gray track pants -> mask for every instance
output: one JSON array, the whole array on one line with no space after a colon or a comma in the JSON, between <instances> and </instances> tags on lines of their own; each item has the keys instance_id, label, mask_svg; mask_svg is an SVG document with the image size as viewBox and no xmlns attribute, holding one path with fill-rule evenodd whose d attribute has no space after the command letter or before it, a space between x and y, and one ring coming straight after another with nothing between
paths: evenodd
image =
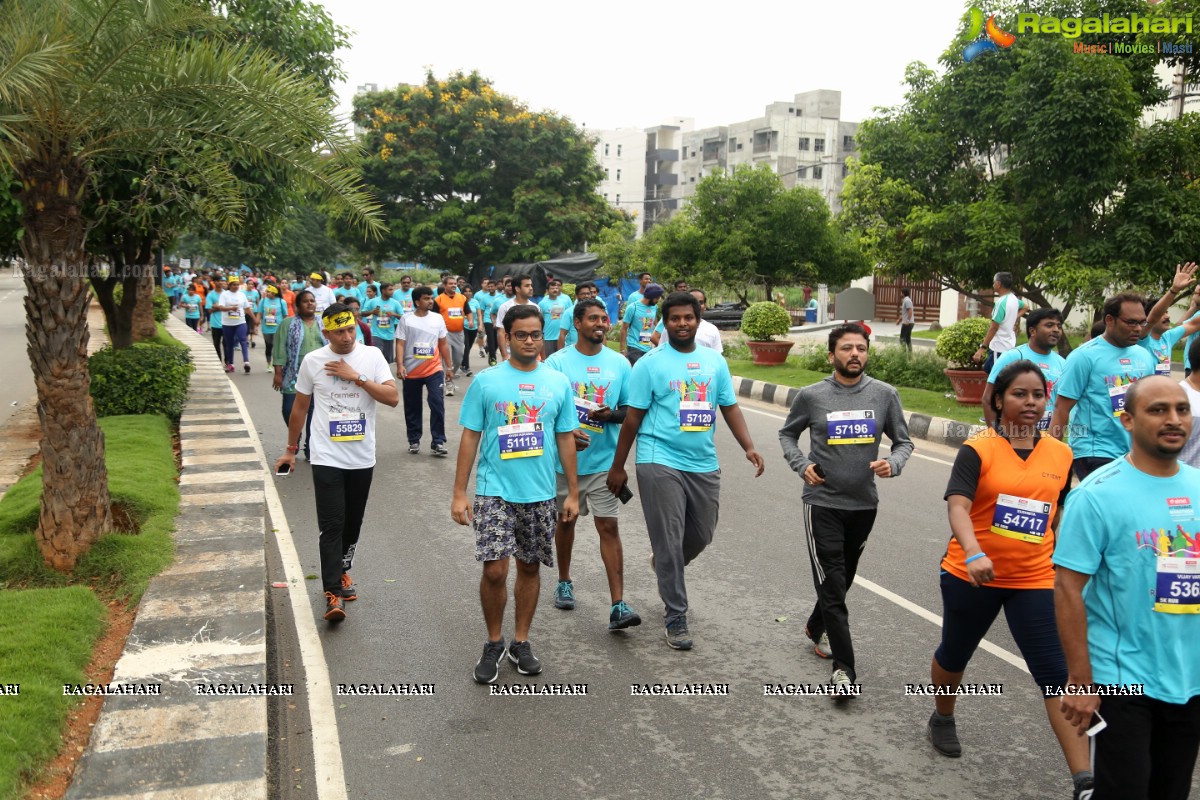
<instances>
[{"instance_id":1,"label":"gray track pants","mask_svg":"<svg viewBox=\"0 0 1200 800\"><path fill-rule=\"evenodd\" d=\"M712 540L718 519L720 483L720 470L713 472L687 472L657 464L636 464L636 473L639 493L653 553L660 596L665 606L664 622L669 623L685 616L688 608L683 568L699 555Z\"/></svg>"}]
</instances>

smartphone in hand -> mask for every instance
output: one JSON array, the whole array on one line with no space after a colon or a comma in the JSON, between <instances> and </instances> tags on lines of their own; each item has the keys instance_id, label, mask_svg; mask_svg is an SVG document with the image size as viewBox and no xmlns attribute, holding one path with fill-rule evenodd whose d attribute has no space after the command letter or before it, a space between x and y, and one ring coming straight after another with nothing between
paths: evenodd
<instances>
[{"instance_id":1,"label":"smartphone in hand","mask_svg":"<svg viewBox=\"0 0 1200 800\"><path fill-rule=\"evenodd\" d=\"M275 474L276 476L283 477L290 475L291 471L291 465L285 463L285 464L280 465Z\"/></svg>"},{"instance_id":2,"label":"smartphone in hand","mask_svg":"<svg viewBox=\"0 0 1200 800\"><path fill-rule=\"evenodd\" d=\"M626 483L618 493L617 496L621 503L626 504L633 498L633 494Z\"/></svg>"}]
</instances>

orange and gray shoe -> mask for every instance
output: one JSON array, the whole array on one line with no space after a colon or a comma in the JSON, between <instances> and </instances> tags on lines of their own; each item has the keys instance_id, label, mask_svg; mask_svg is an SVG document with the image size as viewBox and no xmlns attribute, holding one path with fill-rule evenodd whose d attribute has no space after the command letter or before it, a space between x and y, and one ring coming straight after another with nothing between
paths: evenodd
<instances>
[{"instance_id":1,"label":"orange and gray shoe","mask_svg":"<svg viewBox=\"0 0 1200 800\"><path fill-rule=\"evenodd\" d=\"M357 599L357 592L348 573L343 572L341 577L340 588L341 599L348 601L353 601Z\"/></svg>"},{"instance_id":2,"label":"orange and gray shoe","mask_svg":"<svg viewBox=\"0 0 1200 800\"><path fill-rule=\"evenodd\" d=\"M342 621L346 616L343 599L332 592L326 592L325 595L327 605L327 609L323 619L332 622Z\"/></svg>"}]
</instances>

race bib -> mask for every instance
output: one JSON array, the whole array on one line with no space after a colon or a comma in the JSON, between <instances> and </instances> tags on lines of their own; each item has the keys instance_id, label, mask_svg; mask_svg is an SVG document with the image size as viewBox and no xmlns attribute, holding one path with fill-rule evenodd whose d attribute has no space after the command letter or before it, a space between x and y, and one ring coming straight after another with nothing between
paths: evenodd
<instances>
[{"instance_id":1,"label":"race bib","mask_svg":"<svg viewBox=\"0 0 1200 800\"><path fill-rule=\"evenodd\" d=\"M1200 559L1157 556L1156 585L1154 611L1177 614L1193 614L1200 613Z\"/></svg>"},{"instance_id":2,"label":"race bib","mask_svg":"<svg viewBox=\"0 0 1200 800\"><path fill-rule=\"evenodd\" d=\"M992 532L1004 537L1035 544L1044 544L1049 525L1050 503L1012 495L1000 494L997 499L993 518L990 528Z\"/></svg>"},{"instance_id":3,"label":"race bib","mask_svg":"<svg viewBox=\"0 0 1200 800\"><path fill-rule=\"evenodd\" d=\"M519 423L498 427L498 443L501 460L529 457L537 457L543 455L544 441L543 423Z\"/></svg>"},{"instance_id":4,"label":"race bib","mask_svg":"<svg viewBox=\"0 0 1200 800\"><path fill-rule=\"evenodd\" d=\"M392 318L385 313L378 314L376 324L378 329L383 330L392 328Z\"/></svg>"},{"instance_id":5,"label":"race bib","mask_svg":"<svg viewBox=\"0 0 1200 800\"><path fill-rule=\"evenodd\" d=\"M1164 359L1160 358L1156 364L1155 370L1155 374L1160 375L1170 376L1171 372L1171 366L1169 358Z\"/></svg>"},{"instance_id":6,"label":"race bib","mask_svg":"<svg viewBox=\"0 0 1200 800\"><path fill-rule=\"evenodd\" d=\"M852 410L827 413L827 445L870 444L875 443L877 431L875 414L873 410Z\"/></svg>"},{"instance_id":7,"label":"race bib","mask_svg":"<svg viewBox=\"0 0 1200 800\"><path fill-rule=\"evenodd\" d=\"M1038 431L1044 431L1048 430L1052 416L1051 412L1048 411L1038 422L1037 427Z\"/></svg>"},{"instance_id":8,"label":"race bib","mask_svg":"<svg viewBox=\"0 0 1200 800\"><path fill-rule=\"evenodd\" d=\"M403 313L411 313L413 309L413 305L411 300L403 300L401 302Z\"/></svg>"},{"instance_id":9,"label":"race bib","mask_svg":"<svg viewBox=\"0 0 1200 800\"><path fill-rule=\"evenodd\" d=\"M413 346L413 357L418 360L426 360L433 359L435 354L435 345L431 343L426 344L416 343Z\"/></svg>"},{"instance_id":10,"label":"race bib","mask_svg":"<svg viewBox=\"0 0 1200 800\"><path fill-rule=\"evenodd\" d=\"M680 402L679 415L680 430L687 432L706 432L711 431L715 420L715 414L712 404L706 401L694 401L684 400Z\"/></svg>"},{"instance_id":11,"label":"race bib","mask_svg":"<svg viewBox=\"0 0 1200 800\"><path fill-rule=\"evenodd\" d=\"M550 313L550 319L555 320L560 319L562 315L562 310L563 310L561 306L553 306Z\"/></svg>"},{"instance_id":12,"label":"race bib","mask_svg":"<svg viewBox=\"0 0 1200 800\"><path fill-rule=\"evenodd\" d=\"M1131 384L1110 387L1108 389L1113 416L1119 416L1124 409L1126 393Z\"/></svg>"},{"instance_id":13,"label":"race bib","mask_svg":"<svg viewBox=\"0 0 1200 800\"><path fill-rule=\"evenodd\" d=\"M457 307L453 307L448 309L448 317L452 319L461 319L463 315L462 308Z\"/></svg>"},{"instance_id":14,"label":"race bib","mask_svg":"<svg viewBox=\"0 0 1200 800\"><path fill-rule=\"evenodd\" d=\"M639 332L639 342L643 344L650 344L652 335L652 330L643 330Z\"/></svg>"},{"instance_id":15,"label":"race bib","mask_svg":"<svg viewBox=\"0 0 1200 800\"><path fill-rule=\"evenodd\" d=\"M223 323L235 326L239 324L243 321L243 315L240 309L233 310L224 312L223 319Z\"/></svg>"},{"instance_id":16,"label":"race bib","mask_svg":"<svg viewBox=\"0 0 1200 800\"><path fill-rule=\"evenodd\" d=\"M581 398L575 398L575 406L580 426L585 430L594 433L602 433L604 423L589 418L589 413L594 410L600 407L596 402Z\"/></svg>"},{"instance_id":17,"label":"race bib","mask_svg":"<svg viewBox=\"0 0 1200 800\"><path fill-rule=\"evenodd\" d=\"M276 325L278 317L278 307L273 305L267 309L264 315L264 324L269 325Z\"/></svg>"},{"instance_id":18,"label":"race bib","mask_svg":"<svg viewBox=\"0 0 1200 800\"><path fill-rule=\"evenodd\" d=\"M365 414L361 412L347 411L349 412L331 412L329 423L330 439L335 442L346 442L361 441L365 438L366 426Z\"/></svg>"}]
</instances>

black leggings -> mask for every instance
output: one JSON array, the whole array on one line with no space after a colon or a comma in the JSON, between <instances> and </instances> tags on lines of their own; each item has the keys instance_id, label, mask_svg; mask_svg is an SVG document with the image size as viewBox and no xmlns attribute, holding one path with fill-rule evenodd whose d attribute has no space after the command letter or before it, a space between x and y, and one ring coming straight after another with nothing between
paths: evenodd
<instances>
[{"instance_id":1,"label":"black leggings","mask_svg":"<svg viewBox=\"0 0 1200 800\"><path fill-rule=\"evenodd\" d=\"M273 345L275 332L267 332L263 331L263 337L265 345L265 354L268 365L272 364Z\"/></svg>"},{"instance_id":2,"label":"black leggings","mask_svg":"<svg viewBox=\"0 0 1200 800\"><path fill-rule=\"evenodd\" d=\"M484 326L485 333L486 351L489 363L495 361L498 347L497 334L494 323L485 323Z\"/></svg>"},{"instance_id":3,"label":"black leggings","mask_svg":"<svg viewBox=\"0 0 1200 800\"><path fill-rule=\"evenodd\" d=\"M465 371L470 369L470 355L474 344L480 332L476 329L464 329L465 336L464 341L465 345L461 365L461 369Z\"/></svg>"},{"instance_id":4,"label":"black leggings","mask_svg":"<svg viewBox=\"0 0 1200 800\"><path fill-rule=\"evenodd\" d=\"M219 327L213 328L210 325L210 329L215 349L219 358L223 360L223 328Z\"/></svg>"},{"instance_id":5,"label":"black leggings","mask_svg":"<svg viewBox=\"0 0 1200 800\"><path fill-rule=\"evenodd\" d=\"M341 575L350 570L360 533L373 476L373 468L347 469L313 464L312 471L318 523L322 580L324 591L338 593L341 585Z\"/></svg>"}]
</instances>

